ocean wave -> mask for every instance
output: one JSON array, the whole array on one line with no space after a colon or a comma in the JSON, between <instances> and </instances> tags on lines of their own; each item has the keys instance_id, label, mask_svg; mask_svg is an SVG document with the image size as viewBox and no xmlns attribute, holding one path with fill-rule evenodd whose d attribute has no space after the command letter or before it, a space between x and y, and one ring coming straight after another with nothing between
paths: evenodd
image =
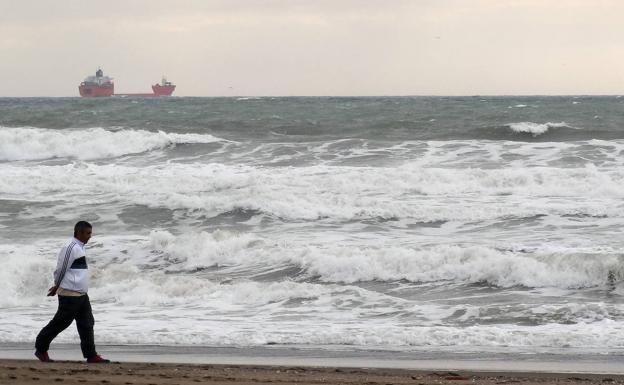
<instances>
[{"instance_id":1,"label":"ocean wave","mask_svg":"<svg viewBox=\"0 0 624 385\"><path fill-rule=\"evenodd\" d=\"M564 128L576 129L564 122L554 123L549 122L545 123L523 122L519 122L515 123L510 123L506 125L515 133L527 133L531 134L535 137L544 134L551 129Z\"/></svg>"},{"instance_id":2,"label":"ocean wave","mask_svg":"<svg viewBox=\"0 0 624 385\"><path fill-rule=\"evenodd\" d=\"M391 320L380 322L357 320L345 315L340 319L320 319L313 314L306 314L306 320L278 321L264 318L251 313L246 317L206 313L202 314L181 310L170 309L166 316L142 309L128 317L129 308L117 308L95 304L94 308L98 321L98 341L105 344L192 345L219 347L245 347L283 345L327 347L331 346L364 350L421 351L486 352L523 352L532 353L547 351L586 354L590 352L602 353L621 352L624 342L621 337L624 332L624 323L607 320L590 324L551 324L536 326L502 325L478 325L469 327L429 326L402 323ZM21 343L33 341L43 322L33 322L32 311L27 314L12 314L13 323L9 325L0 324L0 343ZM79 338L74 327L70 328L55 339L59 343L75 343Z\"/></svg>"},{"instance_id":3,"label":"ocean wave","mask_svg":"<svg viewBox=\"0 0 624 385\"><path fill-rule=\"evenodd\" d=\"M27 306L36 303L46 293L52 282L52 273L55 267L56 261L51 258L45 258L55 254L57 251L41 245L24 244L22 245L0 244L0 256L4 262L4 268L0 270L0 289L5 293L0 300L0 307L15 306Z\"/></svg>"},{"instance_id":4,"label":"ocean wave","mask_svg":"<svg viewBox=\"0 0 624 385\"><path fill-rule=\"evenodd\" d=\"M510 287L523 286L564 289L603 285L609 270L621 274L622 261L616 253L581 254L567 251L526 253L507 252L485 247L450 245L437 247L314 245L272 241L255 235L226 231L173 234L166 231L154 231L148 236L101 236L93 240L90 267L92 278L90 292L99 324L99 335L102 343L228 346L258 346L270 344L331 345L370 349L420 349L424 348L491 349L579 348L622 349L624 326L621 307L601 300L591 303L563 300L548 304L496 302L436 303L416 297L409 299L355 285L359 282L373 280L377 284L408 280L419 284L437 281L448 287L475 283ZM1 306L10 316L0 320L0 342L23 342L32 340L56 306L55 299L43 297L50 284L58 241L40 240L31 245L5 244L0 246L0 256L5 267L0 273ZM253 279L253 272L289 264L301 267L310 279L283 276L269 281ZM77 339L74 328L59 336L58 342L69 342ZM213 270L184 271L179 268L213 266ZM534 321L530 327L522 319Z\"/></svg>"},{"instance_id":5,"label":"ocean wave","mask_svg":"<svg viewBox=\"0 0 624 385\"><path fill-rule=\"evenodd\" d=\"M166 231L154 231L147 237L118 238L110 236L96 240L90 246L98 256L90 262L92 292L102 301L128 306L192 305L211 301L216 308L243 310L247 307L260 307L291 300L327 300L337 295L353 295L353 301L363 301L372 306L390 306L397 309L406 304L402 299L368 291L351 285L363 282L409 282L413 284L443 284L448 287L477 284L506 288L513 287L571 289L607 287L611 280L620 283L624 281L624 262L618 253L605 251L581 252L573 250L523 252L503 251L486 246L456 245L451 244L422 247L415 245L369 244L353 245L309 244L292 241L277 242L258 236L225 231L188 233L176 236ZM43 245L1 245L0 252L5 267L0 273L0 289L7 294L0 299L0 306L24 306L38 303L50 284L55 264L58 243L48 241ZM586 318L587 308L567 313ZM262 279L269 271L271 280ZM443 318L451 314L428 317Z\"/></svg>"},{"instance_id":6,"label":"ocean wave","mask_svg":"<svg viewBox=\"0 0 624 385\"><path fill-rule=\"evenodd\" d=\"M258 268L258 263L273 266L295 265L309 277L329 282L350 284L363 281L393 282L402 280L416 283L447 282L466 284L478 283L507 288L517 286L534 287L580 288L606 285L610 275L619 280L624 280L624 261L615 253L582 253L571 251L523 253L499 250L484 246L440 245L426 248L386 245L330 246L287 244L276 246L255 237L220 232L187 234L177 237L165 231L157 231L150 234L150 250L162 253L188 268L216 266L228 266L251 271Z\"/></svg>"},{"instance_id":7,"label":"ocean wave","mask_svg":"<svg viewBox=\"0 0 624 385\"><path fill-rule=\"evenodd\" d=\"M111 158L133 154L137 154L178 144L203 143L210 143L222 140L211 135L201 134L182 134L124 129L116 131L112 131L101 128L75 129L65 129L61 130L27 127L0 127L0 161L33 160L39 160L55 158L70 158L84 160Z\"/></svg>"},{"instance_id":8,"label":"ocean wave","mask_svg":"<svg viewBox=\"0 0 624 385\"><path fill-rule=\"evenodd\" d=\"M76 163L59 166L32 166L6 165L0 168L0 195L6 199L24 199L36 202L55 202L55 206L31 215L51 216L62 215L68 205L72 208L75 200L88 194L91 202L107 209L130 204L174 210L185 210L187 214L213 218L225 213L245 211L260 213L285 221L348 221L396 219L408 219L420 222L450 221L470 221L533 217L537 215L588 215L593 216L618 215L624 208L605 203L623 198L624 173L621 169L603 170L593 167L563 169L546 167L493 169L452 169L420 167L417 163L394 168L316 166L295 168L288 167L270 168L213 164L172 164L140 167ZM72 182L67 184L69 174Z\"/></svg>"}]
</instances>

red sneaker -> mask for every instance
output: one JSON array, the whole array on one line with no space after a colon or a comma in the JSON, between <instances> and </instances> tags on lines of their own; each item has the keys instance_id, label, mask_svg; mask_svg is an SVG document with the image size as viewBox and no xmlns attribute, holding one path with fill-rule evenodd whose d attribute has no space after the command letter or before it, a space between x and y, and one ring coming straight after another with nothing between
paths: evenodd
<instances>
[{"instance_id":1,"label":"red sneaker","mask_svg":"<svg viewBox=\"0 0 624 385\"><path fill-rule=\"evenodd\" d=\"M54 362L49 356L47 352L43 352L37 351L33 354L42 362Z\"/></svg>"},{"instance_id":2,"label":"red sneaker","mask_svg":"<svg viewBox=\"0 0 624 385\"><path fill-rule=\"evenodd\" d=\"M106 359L105 359L99 355L97 355L93 357L87 359L87 363L110 363L110 360Z\"/></svg>"}]
</instances>

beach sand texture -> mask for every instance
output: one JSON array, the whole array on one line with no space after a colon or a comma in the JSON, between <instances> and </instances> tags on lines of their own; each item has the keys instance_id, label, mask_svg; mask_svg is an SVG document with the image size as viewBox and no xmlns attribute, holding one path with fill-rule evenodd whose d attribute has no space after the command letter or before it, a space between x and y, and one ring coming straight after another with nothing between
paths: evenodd
<instances>
[{"instance_id":1,"label":"beach sand texture","mask_svg":"<svg viewBox=\"0 0 624 385\"><path fill-rule=\"evenodd\" d=\"M90 365L79 362L64 361L52 363L42 363L31 360L0 360L0 384L32 385L53 384L108 384L112 385L151 384L185 385L202 383L211 384L372 384L440 384L540 384L544 385L565 384L624 384L624 375L555 373L434 371L421 371L397 369L380 369L280 366L212 365L133 363L123 363L115 362L110 364Z\"/></svg>"}]
</instances>

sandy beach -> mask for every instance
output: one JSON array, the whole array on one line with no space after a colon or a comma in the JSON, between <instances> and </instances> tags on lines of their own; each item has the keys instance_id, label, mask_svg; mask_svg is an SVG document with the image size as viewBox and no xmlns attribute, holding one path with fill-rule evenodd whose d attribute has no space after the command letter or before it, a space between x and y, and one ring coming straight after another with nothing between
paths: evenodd
<instances>
[{"instance_id":1,"label":"sandy beach","mask_svg":"<svg viewBox=\"0 0 624 385\"><path fill-rule=\"evenodd\" d=\"M501 372L429 371L397 369L377 369L283 366L169 364L155 363L126 363L114 362L110 364L90 365L81 362L69 361L62 361L51 363L42 363L32 360L5 360L0 360L0 384L7 384L112 384L159 384L178 385L203 383L210 384L378 384L507 384L620 384L624 383L624 375L553 373Z\"/></svg>"}]
</instances>

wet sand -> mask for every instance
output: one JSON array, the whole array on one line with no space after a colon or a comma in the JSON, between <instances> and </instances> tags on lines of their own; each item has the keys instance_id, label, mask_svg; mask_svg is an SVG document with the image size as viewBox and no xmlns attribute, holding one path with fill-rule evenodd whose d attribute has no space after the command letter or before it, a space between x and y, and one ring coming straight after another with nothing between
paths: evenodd
<instances>
[{"instance_id":1,"label":"wet sand","mask_svg":"<svg viewBox=\"0 0 624 385\"><path fill-rule=\"evenodd\" d=\"M519 372L441 371L396 369L374 369L289 366L243 365L174 364L154 363L133 363L89 364L73 361L59 361L52 363L43 363L33 360L12 360L2 359L0 363L0 384L38 384L108 384L112 385L155 384L181 385L202 383L207 384L360 384L368 385L409 384L459 385L464 384L519 384L563 385L568 384L624 384L624 375L555 373Z\"/></svg>"}]
</instances>

